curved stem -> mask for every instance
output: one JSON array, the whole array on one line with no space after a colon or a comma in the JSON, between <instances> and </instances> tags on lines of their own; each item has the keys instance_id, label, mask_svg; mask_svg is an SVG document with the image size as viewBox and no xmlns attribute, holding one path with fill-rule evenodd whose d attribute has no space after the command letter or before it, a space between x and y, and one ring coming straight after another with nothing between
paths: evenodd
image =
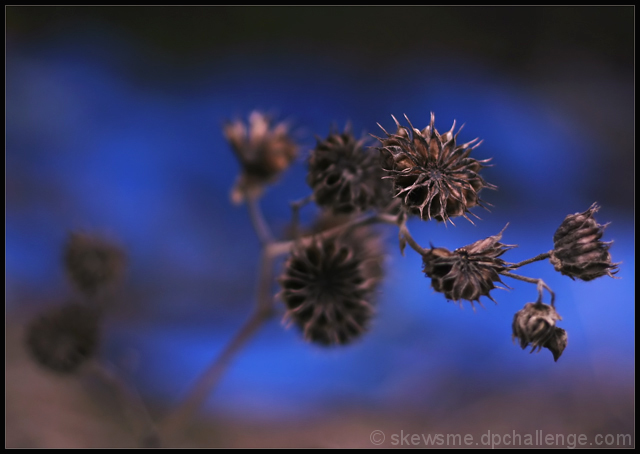
<instances>
[{"instance_id":1,"label":"curved stem","mask_svg":"<svg viewBox=\"0 0 640 454\"><path fill-rule=\"evenodd\" d=\"M555 298L555 294L542 279L531 278L514 274L506 271L503 271L498 274L508 277L530 283L537 284L537 288L539 296L537 302L542 302L543 293L543 289L546 289L550 293L551 297L551 301L550 305L554 308Z\"/></svg>"},{"instance_id":2,"label":"curved stem","mask_svg":"<svg viewBox=\"0 0 640 454\"><path fill-rule=\"evenodd\" d=\"M422 256L426 255L428 251L420 246L415 240L410 233L407 227L406 228L406 223L403 222L399 227L399 236L401 244L401 249L404 249L404 241L413 249Z\"/></svg>"},{"instance_id":3,"label":"curved stem","mask_svg":"<svg viewBox=\"0 0 640 454\"><path fill-rule=\"evenodd\" d=\"M249 210L254 227L263 245L257 288L256 306L254 312L227 345L202 374L175 410L167 417L162 425L163 435L166 439L173 439L184 429L223 375L232 359L246 344L258 330L266 320L274 314L274 299L272 295L272 286L274 275L274 261L278 256L288 253L296 242L292 241L274 242L255 198L248 200ZM319 236L328 237L338 234L345 229L380 222L397 224L398 220L397 216L386 214L367 214L337 227L322 232ZM296 241L310 241L315 235L310 235Z\"/></svg>"},{"instance_id":4,"label":"curved stem","mask_svg":"<svg viewBox=\"0 0 640 454\"><path fill-rule=\"evenodd\" d=\"M272 314L268 311L259 309L255 311L221 352L203 373L187 395L177 407L162 424L162 434L165 439L170 440L183 431L202 404L223 375L232 359L245 345Z\"/></svg>"},{"instance_id":5,"label":"curved stem","mask_svg":"<svg viewBox=\"0 0 640 454\"><path fill-rule=\"evenodd\" d=\"M273 235L268 225L265 220L259 205L258 198L254 197L247 198L247 205L252 224L260 241L264 245L273 242Z\"/></svg>"},{"instance_id":6,"label":"curved stem","mask_svg":"<svg viewBox=\"0 0 640 454\"><path fill-rule=\"evenodd\" d=\"M231 361L253 336L267 319L273 315L273 299L271 289L273 278L273 270L274 256L268 243L263 249L261 256L261 264L258 278L256 302L256 307L250 318L246 321L220 354L216 356L175 410L168 416L163 425L163 436L167 439L171 439L181 432L185 428L217 384L227 369Z\"/></svg>"}]
</instances>

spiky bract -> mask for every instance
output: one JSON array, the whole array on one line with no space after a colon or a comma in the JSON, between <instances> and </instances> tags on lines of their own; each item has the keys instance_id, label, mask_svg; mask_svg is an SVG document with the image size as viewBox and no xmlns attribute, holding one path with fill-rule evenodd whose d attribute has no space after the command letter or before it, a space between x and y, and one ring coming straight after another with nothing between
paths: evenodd
<instances>
[{"instance_id":1,"label":"spiky bract","mask_svg":"<svg viewBox=\"0 0 640 454\"><path fill-rule=\"evenodd\" d=\"M550 260L556 270L569 277L589 281L607 275L612 277L618 270L618 264L613 263L609 252L612 242L604 242L600 241L607 225L601 225L596 222L593 216L600 208L595 202L586 212L568 215L556 231L553 238L554 242L554 248L551 252Z\"/></svg>"},{"instance_id":2,"label":"spiky bract","mask_svg":"<svg viewBox=\"0 0 640 454\"><path fill-rule=\"evenodd\" d=\"M366 330L374 313L373 303L377 286L382 277L382 265L383 255L381 242L376 234L366 226L346 231L335 237L324 237L320 235L300 241L293 249L285 265L285 270L279 280L282 289L279 296L284 302L287 308L285 319L295 324L301 329L306 340L325 345L346 344L362 335Z\"/></svg>"},{"instance_id":3,"label":"spiky bract","mask_svg":"<svg viewBox=\"0 0 640 454\"><path fill-rule=\"evenodd\" d=\"M531 352L536 350L540 351L543 347L547 348L552 352L555 362L560 357L567 345L567 335L566 331L555 326L557 321L562 319L553 306L548 305L541 302L535 303L527 303L522 310L518 311L514 316L512 327L512 339L518 339L522 350L531 344L532 348Z\"/></svg>"},{"instance_id":4,"label":"spiky bract","mask_svg":"<svg viewBox=\"0 0 640 454\"><path fill-rule=\"evenodd\" d=\"M456 144L457 132L454 136L455 121L450 131L440 135L434 125L435 118L432 112L430 124L421 131L413 127L408 118L410 128L404 127L393 117L398 130L392 135L382 128L387 137L379 139L382 145L381 150L387 178L393 180L394 196L401 199L407 211L426 220L451 221L452 217L462 216L469 220L469 209L477 205L483 206L478 193L484 188L495 189L495 186L488 183L478 174L490 159L478 160L469 157L471 151L481 143L476 140L460 145Z\"/></svg>"},{"instance_id":5,"label":"spiky bract","mask_svg":"<svg viewBox=\"0 0 640 454\"><path fill-rule=\"evenodd\" d=\"M323 140L318 140L317 145L312 151L309 161L309 170L306 181L313 190L315 202L321 207L330 209L335 213L350 213L364 211L373 208L385 206L391 199L391 189L389 183L381 179L384 175L380 165L379 153L367 147L365 139L356 140L349 126L341 133L332 132Z\"/></svg>"},{"instance_id":6,"label":"spiky bract","mask_svg":"<svg viewBox=\"0 0 640 454\"><path fill-rule=\"evenodd\" d=\"M500 278L499 272L506 269L504 260L499 257L514 246L499 243L504 229L500 233L457 249L452 252L445 248L430 248L423 257L423 271L432 281L432 287L438 292L444 293L446 298L454 301L467 300L472 303L479 300L480 296L486 296L495 302L489 293L492 289L496 288L495 282L503 283Z\"/></svg>"}]
</instances>

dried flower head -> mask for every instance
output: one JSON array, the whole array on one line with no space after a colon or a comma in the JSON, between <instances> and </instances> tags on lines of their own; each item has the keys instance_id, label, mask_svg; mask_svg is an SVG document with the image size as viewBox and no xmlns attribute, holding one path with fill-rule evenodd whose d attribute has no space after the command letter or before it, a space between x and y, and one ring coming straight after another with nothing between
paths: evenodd
<instances>
[{"instance_id":1,"label":"dried flower head","mask_svg":"<svg viewBox=\"0 0 640 454\"><path fill-rule=\"evenodd\" d=\"M498 257L516 245L506 245L499 242L505 229L498 234L457 249L452 252L444 248L432 248L423 255L423 272L432 279L432 287L438 292L444 293L446 298L454 301L467 300L471 302L479 301L480 296L486 296L495 302L488 292L497 287L494 282L504 283L500 280L499 272L505 269L506 262Z\"/></svg>"},{"instance_id":2,"label":"dried flower head","mask_svg":"<svg viewBox=\"0 0 640 454\"><path fill-rule=\"evenodd\" d=\"M312 151L309 161L309 170L307 178L307 182L313 191L315 201L319 206L331 209L335 213L351 213L384 206L391 200L391 189L389 183L382 179L383 173L380 164L379 154L372 149L366 147L366 139L356 140L348 125L342 133L331 132L325 140L318 139L317 145Z\"/></svg>"},{"instance_id":3,"label":"dried flower head","mask_svg":"<svg viewBox=\"0 0 640 454\"><path fill-rule=\"evenodd\" d=\"M365 332L374 313L373 304L374 293L382 277L382 245L374 231L366 227L361 227L345 231L336 237L315 236L310 240L301 240L293 249L285 265L285 270L279 280L282 289L279 296L284 302L287 308L285 319L295 324L301 329L306 340L325 345L348 343Z\"/></svg>"},{"instance_id":4,"label":"dried flower head","mask_svg":"<svg viewBox=\"0 0 640 454\"><path fill-rule=\"evenodd\" d=\"M34 319L27 328L27 346L34 359L40 364L54 371L62 373L73 373L87 360L95 354L98 346L99 332L99 311L94 307L72 303L50 310Z\"/></svg>"},{"instance_id":5,"label":"dried flower head","mask_svg":"<svg viewBox=\"0 0 640 454\"><path fill-rule=\"evenodd\" d=\"M383 156L386 177L393 181L395 197L401 198L407 211L420 217L425 220L451 221L452 217L462 216L469 220L467 214L472 207L482 205L478 194L484 188L495 189L495 186L488 183L478 174L490 159L478 160L469 157L472 150L481 144L476 140L460 145L456 145L457 132L454 136L455 121L450 131L440 135L434 125L435 118L432 112L430 125L421 131L413 127L408 119L410 129L400 125L394 116L397 128L396 133L390 134L381 127L388 138L378 138L383 146L379 148Z\"/></svg>"},{"instance_id":6,"label":"dried flower head","mask_svg":"<svg viewBox=\"0 0 640 454\"><path fill-rule=\"evenodd\" d=\"M250 114L248 125L239 120L232 122L228 122L224 125L223 132L231 147L242 165L242 171L235 184L231 194L232 202L241 203L248 197L256 197L260 195L265 184L273 182L281 172L288 168L297 155L298 148L289 134L289 126L284 122L276 124L265 113L254 111Z\"/></svg>"},{"instance_id":7,"label":"dried flower head","mask_svg":"<svg viewBox=\"0 0 640 454\"><path fill-rule=\"evenodd\" d=\"M72 232L69 236L64 251L64 261L66 269L74 284L82 291L88 294L93 294L102 286L116 282L123 274L126 258L122 249L114 244L96 235L78 232Z\"/></svg>"},{"instance_id":8,"label":"dried flower head","mask_svg":"<svg viewBox=\"0 0 640 454\"><path fill-rule=\"evenodd\" d=\"M556 270L572 278L578 278L585 281L589 281L599 277L607 275L612 277L618 270L618 264L612 263L609 251L612 242L604 242L600 241L607 225L599 225L592 216L600 209L595 202L587 211L567 216L554 234L554 248L551 252L550 261Z\"/></svg>"},{"instance_id":9,"label":"dried flower head","mask_svg":"<svg viewBox=\"0 0 640 454\"><path fill-rule=\"evenodd\" d=\"M561 328L555 327L552 334L543 346L550 350L552 352L555 363L558 360L567 346L568 342L568 336L566 331Z\"/></svg>"},{"instance_id":10,"label":"dried flower head","mask_svg":"<svg viewBox=\"0 0 640 454\"><path fill-rule=\"evenodd\" d=\"M541 302L535 303L527 303L524 308L515 314L512 325L512 340L519 339L520 346L523 350L529 345L533 346L531 352L545 347L552 351L555 361L559 358L567 344L567 336L565 331L555 326L557 321L562 319L553 306L548 305Z\"/></svg>"}]
</instances>

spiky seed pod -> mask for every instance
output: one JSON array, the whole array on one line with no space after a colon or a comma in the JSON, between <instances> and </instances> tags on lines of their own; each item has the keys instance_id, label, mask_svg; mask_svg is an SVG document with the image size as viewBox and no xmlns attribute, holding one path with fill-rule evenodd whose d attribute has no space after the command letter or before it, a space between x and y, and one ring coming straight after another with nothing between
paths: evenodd
<instances>
[{"instance_id":1,"label":"spiky seed pod","mask_svg":"<svg viewBox=\"0 0 640 454\"><path fill-rule=\"evenodd\" d=\"M430 280L435 291L443 293L447 299L455 301L466 300L472 302L477 301L481 304L479 298L484 295L495 302L489 293L492 289L496 288L495 282L499 282L505 285L500 279L499 272L505 270L506 262L498 257L516 245L506 245L499 242L505 229L498 234L457 249L452 252L444 248L430 248L423 257L423 271Z\"/></svg>"},{"instance_id":2,"label":"spiky seed pod","mask_svg":"<svg viewBox=\"0 0 640 454\"><path fill-rule=\"evenodd\" d=\"M567 346L568 342L568 336L566 331L561 328L555 327L553 333L543 346L550 350L552 352L555 363L558 360Z\"/></svg>"},{"instance_id":3,"label":"spiky seed pod","mask_svg":"<svg viewBox=\"0 0 640 454\"><path fill-rule=\"evenodd\" d=\"M421 131L413 127L408 118L410 129L400 125L392 115L398 130L392 135L382 128L387 138L378 138L383 146L379 148L383 156L386 177L393 181L395 197L400 198L408 212L419 216L425 220L451 221L452 217L462 216L471 221L467 215L469 209L477 205L483 206L478 194L484 188L496 189L494 185L487 183L478 173L491 159L477 160L469 157L472 150L481 144L476 140L460 145L455 144L459 131L454 135L455 121L450 131L440 135L434 125L435 118L432 112L430 124Z\"/></svg>"},{"instance_id":4,"label":"spiky seed pod","mask_svg":"<svg viewBox=\"0 0 640 454\"><path fill-rule=\"evenodd\" d=\"M527 303L524 308L515 314L512 325L512 340L519 339L520 346L523 350L529 345L533 346L531 352L545 347L552 351L555 361L559 358L567 344L567 336L565 331L555 326L557 321L562 319L553 306L547 305L541 302L535 303Z\"/></svg>"},{"instance_id":5,"label":"spiky seed pod","mask_svg":"<svg viewBox=\"0 0 640 454\"><path fill-rule=\"evenodd\" d=\"M281 287L280 297L288 308L284 319L296 325L301 329L306 340L324 345L346 344L362 335L367 329L374 312L373 306L376 288L382 278L382 244L377 235L366 226L344 232L336 237L315 236L310 240L301 240L293 249L285 265L285 269L279 280Z\"/></svg>"},{"instance_id":6,"label":"spiky seed pod","mask_svg":"<svg viewBox=\"0 0 640 454\"><path fill-rule=\"evenodd\" d=\"M68 274L75 285L83 292L90 295L95 293L101 287L115 282L123 275L126 258L124 251L118 246L96 235L79 232L71 232L64 248L64 263Z\"/></svg>"},{"instance_id":7,"label":"spiky seed pod","mask_svg":"<svg viewBox=\"0 0 640 454\"><path fill-rule=\"evenodd\" d=\"M51 370L61 373L73 373L85 362L95 354L97 350L99 337L99 311L94 307L71 303L48 311L35 318L27 327L27 347L34 359L40 364Z\"/></svg>"},{"instance_id":8,"label":"spiky seed pod","mask_svg":"<svg viewBox=\"0 0 640 454\"><path fill-rule=\"evenodd\" d=\"M601 225L596 222L593 216L600 208L595 202L586 212L568 215L556 231L553 238L554 242L554 248L551 252L550 261L556 270L569 277L589 281L599 277L607 275L611 277L618 272L618 264L612 263L609 249L613 242L604 242L600 241L607 225Z\"/></svg>"},{"instance_id":9,"label":"spiky seed pod","mask_svg":"<svg viewBox=\"0 0 640 454\"><path fill-rule=\"evenodd\" d=\"M364 211L373 208L386 206L391 199L391 188L388 182L382 179L384 174L380 165L380 156L375 150L368 148L366 138L356 140L348 125L342 133L332 132L323 140L318 139L317 143L310 156L307 182L313 191L315 201L319 206L330 209L335 213L350 213Z\"/></svg>"},{"instance_id":10,"label":"spiky seed pod","mask_svg":"<svg viewBox=\"0 0 640 454\"><path fill-rule=\"evenodd\" d=\"M275 124L270 117L260 111L254 111L249 115L248 126L240 120L226 123L223 128L224 135L241 164L242 170L231 192L231 198L234 203L241 203L248 197L256 197L260 195L265 185L274 181L295 159L298 152L298 146L290 136L289 125L283 122Z\"/></svg>"},{"instance_id":11,"label":"spiky seed pod","mask_svg":"<svg viewBox=\"0 0 640 454\"><path fill-rule=\"evenodd\" d=\"M527 346L532 345L532 352L536 349L540 350L547 341L553 334L554 329L557 320L561 320L561 318L553 306L548 305L541 302L535 303L528 303L519 311L514 316L512 327L512 340L519 339L520 346L524 350Z\"/></svg>"}]
</instances>

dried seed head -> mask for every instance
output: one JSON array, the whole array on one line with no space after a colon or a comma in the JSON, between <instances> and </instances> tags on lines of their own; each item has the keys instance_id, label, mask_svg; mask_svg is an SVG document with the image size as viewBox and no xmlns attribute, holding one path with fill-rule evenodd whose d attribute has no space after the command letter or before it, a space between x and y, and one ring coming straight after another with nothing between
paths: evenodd
<instances>
[{"instance_id":1,"label":"dried seed head","mask_svg":"<svg viewBox=\"0 0 640 454\"><path fill-rule=\"evenodd\" d=\"M476 140L460 145L456 145L457 132L454 136L455 121L450 131L440 135L434 125L435 116L432 112L430 125L421 131L414 128L409 121L410 129L400 125L394 117L397 128L396 133L390 134L385 131L386 139L378 138L383 146L379 148L383 156L383 166L388 178L393 181L395 197L401 198L407 211L420 217L425 220L451 221L452 217L462 216L469 220L467 214L472 207L482 205L478 194L484 188L495 189L495 186L488 183L478 174L490 159L480 161L469 157L471 151L481 143Z\"/></svg>"},{"instance_id":2,"label":"dried seed head","mask_svg":"<svg viewBox=\"0 0 640 454\"><path fill-rule=\"evenodd\" d=\"M555 327L552 335L547 341L544 346L552 352L555 363L558 360L567 346L568 342L568 336L566 331L561 328Z\"/></svg>"},{"instance_id":3,"label":"dried seed head","mask_svg":"<svg viewBox=\"0 0 640 454\"><path fill-rule=\"evenodd\" d=\"M474 301L479 301L480 296L486 296L495 302L488 292L496 287L495 282L502 282L498 273L505 269L506 262L499 257L508 250L516 246L499 243L504 229L498 234L478 241L470 245L459 248L452 252L444 248L437 248L431 247L423 257L423 272L432 279L432 287L438 292L444 293L446 298L454 301L467 300L471 302L472 306Z\"/></svg>"},{"instance_id":4,"label":"dried seed head","mask_svg":"<svg viewBox=\"0 0 640 454\"><path fill-rule=\"evenodd\" d=\"M62 373L70 373L74 372L97 351L99 334L99 311L94 307L72 303L50 310L34 319L27 328L27 346L34 359L40 364L54 371Z\"/></svg>"},{"instance_id":5,"label":"dried seed head","mask_svg":"<svg viewBox=\"0 0 640 454\"><path fill-rule=\"evenodd\" d=\"M353 135L348 125L342 133L331 132L325 140L318 140L317 144L310 156L307 182L314 192L314 199L319 206L330 209L335 213L349 213L367 210L373 208L386 206L391 199L391 188L388 182L382 179L384 174L381 168L379 154L372 149L366 147L366 139L356 140Z\"/></svg>"},{"instance_id":6,"label":"dried seed head","mask_svg":"<svg viewBox=\"0 0 640 454\"><path fill-rule=\"evenodd\" d=\"M548 305L541 302L535 303L527 303L524 308L515 314L512 325L512 337L514 340L518 337L522 350L531 344L534 351L536 348L540 350L552 335L557 320L561 320L561 318L553 306Z\"/></svg>"},{"instance_id":7,"label":"dried seed head","mask_svg":"<svg viewBox=\"0 0 640 454\"><path fill-rule=\"evenodd\" d=\"M265 113L254 111L250 114L248 125L239 120L225 123L223 130L225 137L242 165L242 172L236 182L231 194L232 202L241 203L248 197L256 197L261 193L265 184L273 182L281 172L288 168L297 155L298 148L290 136L289 127L285 122L274 125L272 120Z\"/></svg>"},{"instance_id":8,"label":"dried seed head","mask_svg":"<svg viewBox=\"0 0 640 454\"><path fill-rule=\"evenodd\" d=\"M567 216L554 234L554 248L551 253L550 260L556 270L572 278L578 278L585 281L589 281L599 277L607 275L611 277L618 271L618 264L612 263L609 251L612 242L604 242L600 241L607 225L599 225L592 216L598 211L599 207L595 202L587 211Z\"/></svg>"},{"instance_id":9,"label":"dried seed head","mask_svg":"<svg viewBox=\"0 0 640 454\"><path fill-rule=\"evenodd\" d=\"M555 361L560 357L567 344L567 336L566 331L555 326L557 321L562 319L553 306L547 305L541 302L535 303L527 303L524 308L515 314L512 325L512 340L519 339L520 346L523 350L529 345L533 346L531 352L539 350L544 347L549 349L553 353Z\"/></svg>"},{"instance_id":10,"label":"dried seed head","mask_svg":"<svg viewBox=\"0 0 640 454\"><path fill-rule=\"evenodd\" d=\"M64 261L68 274L75 285L83 292L87 294L93 294L101 287L115 282L120 279L123 273L126 259L125 254L121 248L110 242L98 236L79 232L72 232L69 236L64 251Z\"/></svg>"},{"instance_id":11,"label":"dried seed head","mask_svg":"<svg viewBox=\"0 0 640 454\"><path fill-rule=\"evenodd\" d=\"M365 332L374 313L373 304L374 293L382 277L382 244L375 232L365 226L344 232L336 237L325 238L317 235L310 240L303 240L294 247L285 265L285 269L279 280L282 289L279 296L284 302L287 308L285 319L295 324L301 329L306 340L324 345L347 344Z\"/></svg>"}]
</instances>

